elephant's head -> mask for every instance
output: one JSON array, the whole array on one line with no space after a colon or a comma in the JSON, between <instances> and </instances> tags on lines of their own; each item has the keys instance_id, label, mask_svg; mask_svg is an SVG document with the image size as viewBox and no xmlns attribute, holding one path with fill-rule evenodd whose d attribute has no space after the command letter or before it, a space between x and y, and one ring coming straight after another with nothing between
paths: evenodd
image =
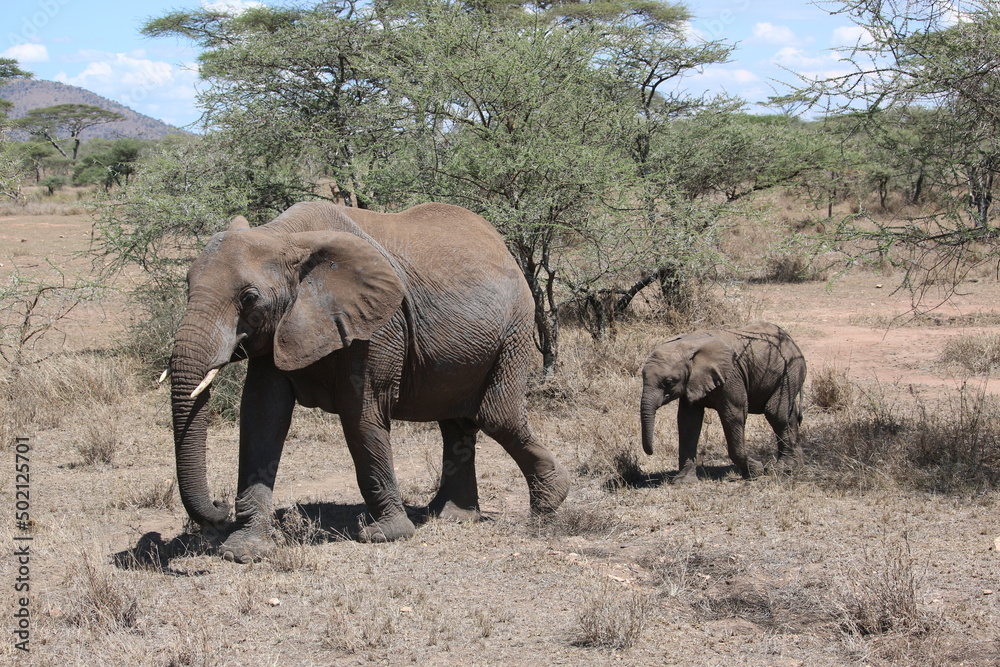
<instances>
[{"instance_id":1,"label":"elephant's head","mask_svg":"<svg viewBox=\"0 0 1000 667\"><path fill-rule=\"evenodd\" d=\"M656 347L642 368L643 391L640 405L643 449L648 454L653 454L655 412L662 406L680 398L695 404L723 385L732 369L734 350L718 339L708 335L688 335L671 340Z\"/></svg>"},{"instance_id":2,"label":"elephant's head","mask_svg":"<svg viewBox=\"0 0 1000 667\"><path fill-rule=\"evenodd\" d=\"M209 385L216 372L227 363L249 357L271 354L278 369L288 371L302 368L355 341L368 339L392 317L403 299L403 287L391 264L374 244L352 233L337 231L312 231L282 234L267 226L251 230L243 218L235 218L228 231L214 235L188 272L188 307L177 331L171 363L173 421L179 492L190 517L202 524L220 524L228 518L229 508L211 501L207 484L205 454Z\"/></svg>"}]
</instances>

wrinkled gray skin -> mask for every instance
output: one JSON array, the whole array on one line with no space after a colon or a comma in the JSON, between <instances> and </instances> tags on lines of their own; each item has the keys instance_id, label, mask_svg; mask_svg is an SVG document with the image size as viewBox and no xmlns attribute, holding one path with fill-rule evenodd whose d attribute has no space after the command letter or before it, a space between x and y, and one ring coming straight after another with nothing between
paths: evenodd
<instances>
[{"instance_id":1,"label":"wrinkled gray skin","mask_svg":"<svg viewBox=\"0 0 1000 667\"><path fill-rule=\"evenodd\" d=\"M760 324L741 329L721 329L697 331L668 341L656 347L643 366L643 391L640 408L643 448L648 455L653 453L655 412L663 405L678 399L679 464L674 483L696 482L697 447L706 408L717 410L724 431L730 457L745 478L753 477L764 471L761 462L749 457L745 446L744 429L747 414L764 414L777 436L778 456L785 464L796 465L801 461L799 430L801 419L801 393L806 373L806 363L800 350L785 331L773 324Z\"/></svg>"},{"instance_id":2,"label":"wrinkled gray skin","mask_svg":"<svg viewBox=\"0 0 1000 667\"><path fill-rule=\"evenodd\" d=\"M429 203L392 215L313 202L297 204L268 224L252 229L239 217L227 231L214 235L188 272L188 307L177 333L171 362L173 418L179 491L186 510L194 521L231 530L221 549L223 556L243 563L259 558L272 547L272 490L295 403L338 414L356 469L358 483L373 521L361 529L361 541L387 541L410 537L415 529L404 510L394 471L389 435L391 419L439 422L444 444L441 484L430 511L449 518L475 519L479 510L474 456L479 429L498 441L515 460L527 480L532 511L553 512L568 492L568 473L534 437L526 416L525 391L533 345L533 303L526 282L500 236L485 220L460 207ZM244 358L249 360L241 406L239 470L234 525L228 525L229 507L213 501L208 491L205 461L208 389L193 399L191 394L209 371Z\"/></svg>"}]
</instances>

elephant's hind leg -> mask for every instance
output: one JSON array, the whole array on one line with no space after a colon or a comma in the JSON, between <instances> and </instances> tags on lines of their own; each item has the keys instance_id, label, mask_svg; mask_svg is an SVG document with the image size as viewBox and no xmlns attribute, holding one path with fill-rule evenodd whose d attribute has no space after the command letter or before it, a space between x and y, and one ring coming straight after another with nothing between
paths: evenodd
<instances>
[{"instance_id":1,"label":"elephant's hind leg","mask_svg":"<svg viewBox=\"0 0 1000 667\"><path fill-rule=\"evenodd\" d=\"M567 471L552 455L548 450L537 441L526 420L514 425L505 424L488 426L484 425L482 430L500 443L516 462L528 484L531 512L538 514L547 514L555 511L566 498L569 488L569 476Z\"/></svg>"},{"instance_id":2,"label":"elephant's hind leg","mask_svg":"<svg viewBox=\"0 0 1000 667\"><path fill-rule=\"evenodd\" d=\"M569 476L567 471L535 437L528 423L526 402L527 372L530 350L530 334L520 335L510 334L495 363L475 421L484 432L503 446L517 464L528 484L531 509L533 513L550 513L555 511L568 495Z\"/></svg>"},{"instance_id":3,"label":"elephant's hind leg","mask_svg":"<svg viewBox=\"0 0 1000 667\"><path fill-rule=\"evenodd\" d=\"M789 470L800 466L803 462L804 458L799 437L799 418L794 412L789 416L787 412L777 413L768 411L765 415L777 438L778 461L782 469Z\"/></svg>"},{"instance_id":4,"label":"elephant's hind leg","mask_svg":"<svg viewBox=\"0 0 1000 667\"><path fill-rule=\"evenodd\" d=\"M446 519L461 521L474 521L480 519L479 504L475 465L477 427L469 420L447 420L439 422L444 444L440 487L438 491L428 507L429 512Z\"/></svg>"}]
</instances>

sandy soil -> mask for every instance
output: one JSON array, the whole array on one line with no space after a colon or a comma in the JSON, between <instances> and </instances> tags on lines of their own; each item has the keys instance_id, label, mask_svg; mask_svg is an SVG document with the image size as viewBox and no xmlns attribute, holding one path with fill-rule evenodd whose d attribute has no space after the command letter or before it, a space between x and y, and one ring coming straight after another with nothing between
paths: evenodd
<instances>
[{"instance_id":1,"label":"sandy soil","mask_svg":"<svg viewBox=\"0 0 1000 667\"><path fill-rule=\"evenodd\" d=\"M956 494L919 492L859 471L857 483L820 484L809 474L744 482L730 472L718 425L709 420L701 447L708 479L684 488L661 483L676 466L675 434L667 408L657 421L663 446L653 458L640 458L648 483L618 489L608 486L599 454L617 446L638 448L636 369L659 333L628 330L605 358L570 337L565 349L591 365L608 362L621 366L601 376L572 376L561 391L574 400L536 400L531 419L543 440L573 472L573 489L556 522L540 525L528 519L525 486L512 462L492 440L480 443L478 467L485 521L469 526L430 520L407 542L378 546L349 539L363 508L336 419L303 410L292 426L275 492L290 542L265 562L242 566L222 561L183 536L185 515L174 490L163 504L148 500L174 477L168 393L132 370L84 353L82 367L135 378L111 399L69 398L58 415L37 419L24 431L31 444L31 652L17 651L6 626L0 661L42 665L620 664L723 665L1000 665L1000 494L994 489ZM753 285L748 292L762 318L785 325L802 347L813 370L832 365L861 387L881 386L897 400L946 397L960 388L963 378L937 361L946 338L984 332L975 315L1000 313L996 280L974 282L929 318L890 328L887 324L910 310L909 296L892 292L893 278L859 272L832 284ZM85 216L0 219L0 281L7 282L15 265L23 275L47 275L47 257L68 272L82 271L89 261L66 254L86 247L91 232ZM435 489L440 453L436 430L425 425L399 424L394 431L397 474L409 505L425 504ZM107 349L129 318L121 299L112 295L104 305L77 310L65 344L70 351ZM218 423L210 436L210 485L217 495L232 497L238 435L232 424ZM0 474L0 545L15 545L13 452L5 445L9 465ZM876 610L888 607L898 622L871 634L852 632L853 609ZM117 448L112 464L83 464L81 447L111 433ZM19 566L10 556L0 559L0 584L11 594ZM766 444L768 434L759 420L751 436ZM804 432L824 418L808 409ZM15 598L4 615L11 631ZM632 646L614 645L635 630ZM976 384L996 394L996 380ZM908 588L915 609L904 608ZM150 560L151 545L164 557Z\"/></svg>"}]
</instances>

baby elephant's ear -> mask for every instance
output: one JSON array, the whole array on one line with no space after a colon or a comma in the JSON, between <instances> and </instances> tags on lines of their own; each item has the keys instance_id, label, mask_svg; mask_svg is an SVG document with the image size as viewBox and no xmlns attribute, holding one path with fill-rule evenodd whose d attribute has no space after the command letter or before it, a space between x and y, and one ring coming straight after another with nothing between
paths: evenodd
<instances>
[{"instance_id":1,"label":"baby elephant's ear","mask_svg":"<svg viewBox=\"0 0 1000 667\"><path fill-rule=\"evenodd\" d=\"M277 368L288 371L303 368L336 350L350 345L353 340L367 340L393 316L403 300L403 285L387 258L371 243L351 233L322 231L291 234L288 239L297 258L298 278L297 294L293 303L277 324L274 342L274 358Z\"/></svg>"},{"instance_id":2,"label":"baby elephant's ear","mask_svg":"<svg viewBox=\"0 0 1000 667\"><path fill-rule=\"evenodd\" d=\"M733 368L733 348L714 337L708 337L697 349L692 359L692 366L686 390L687 401L694 402L700 401L712 391L723 385Z\"/></svg>"}]
</instances>

